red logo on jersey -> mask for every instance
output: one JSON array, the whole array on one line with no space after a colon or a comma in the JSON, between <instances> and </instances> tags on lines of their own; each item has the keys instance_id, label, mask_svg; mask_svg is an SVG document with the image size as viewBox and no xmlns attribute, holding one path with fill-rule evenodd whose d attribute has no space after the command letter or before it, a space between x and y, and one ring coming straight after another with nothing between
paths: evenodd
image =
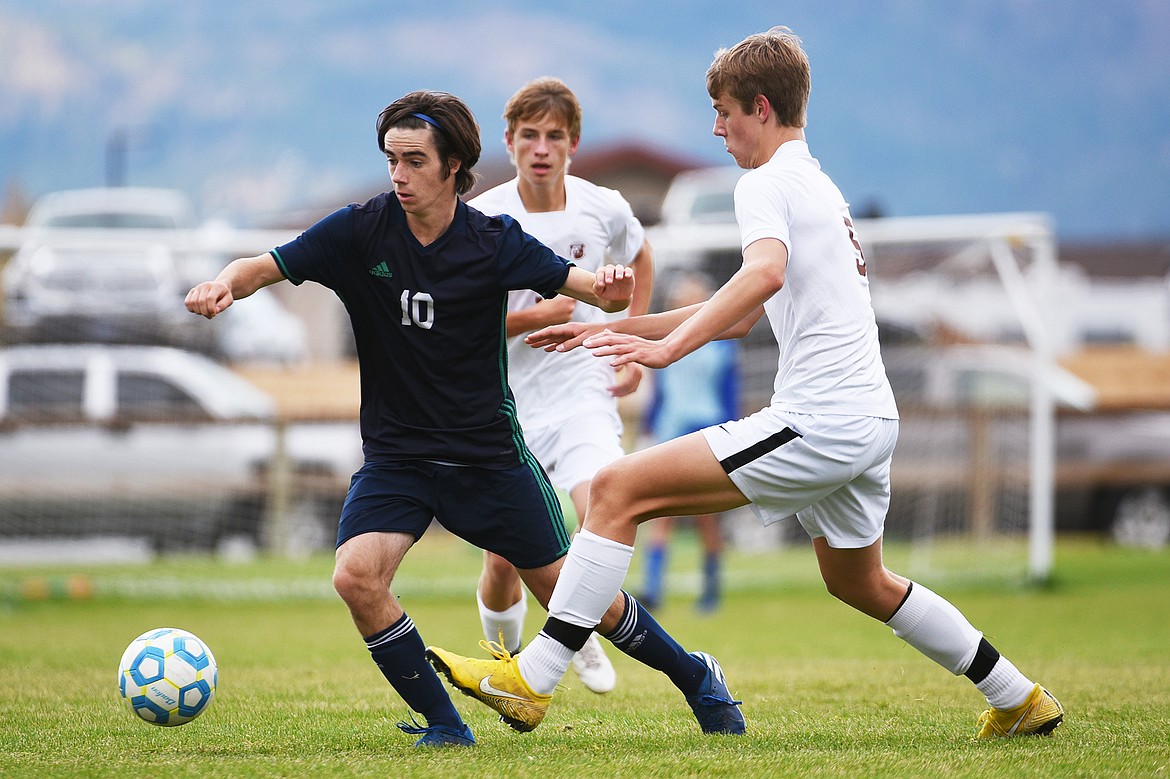
<instances>
[{"instance_id":1,"label":"red logo on jersey","mask_svg":"<svg viewBox=\"0 0 1170 779\"><path fill-rule=\"evenodd\" d=\"M862 247L855 233L852 220L847 216L843 219L847 228L850 240L854 247L855 251L855 259L857 272L863 277L867 277L867 265L863 253Z\"/></svg>"},{"instance_id":2,"label":"red logo on jersey","mask_svg":"<svg viewBox=\"0 0 1170 779\"><path fill-rule=\"evenodd\" d=\"M579 260L583 258L585 253L585 245L582 243L574 243L570 245L570 251L571 259L575 260Z\"/></svg>"}]
</instances>

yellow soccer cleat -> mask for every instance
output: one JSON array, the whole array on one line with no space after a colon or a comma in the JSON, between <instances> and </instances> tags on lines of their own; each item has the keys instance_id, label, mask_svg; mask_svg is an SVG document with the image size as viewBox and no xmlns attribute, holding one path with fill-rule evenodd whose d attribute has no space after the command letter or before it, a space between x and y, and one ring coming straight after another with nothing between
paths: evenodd
<instances>
[{"instance_id":1,"label":"yellow soccer cleat","mask_svg":"<svg viewBox=\"0 0 1170 779\"><path fill-rule=\"evenodd\" d=\"M426 657L436 671L444 675L452 685L466 695L477 699L498 712L504 722L517 731L528 732L536 728L544 717L553 696L535 693L521 676L516 659L498 643L481 640L480 644L494 656L489 660L463 657L436 647L427 647Z\"/></svg>"},{"instance_id":2,"label":"yellow soccer cleat","mask_svg":"<svg viewBox=\"0 0 1170 779\"><path fill-rule=\"evenodd\" d=\"M1050 735L1063 720L1064 710L1059 701L1038 683L1026 700L1018 706L1011 709L1003 710L991 708L981 714L978 723L979 727L978 738L1009 737L1019 735Z\"/></svg>"}]
</instances>

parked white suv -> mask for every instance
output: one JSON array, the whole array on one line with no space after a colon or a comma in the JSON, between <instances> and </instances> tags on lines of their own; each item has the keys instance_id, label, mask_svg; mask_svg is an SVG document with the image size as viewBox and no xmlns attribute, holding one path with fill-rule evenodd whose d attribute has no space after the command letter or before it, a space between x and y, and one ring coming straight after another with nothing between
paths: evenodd
<instances>
[{"instance_id":1,"label":"parked white suv","mask_svg":"<svg viewBox=\"0 0 1170 779\"><path fill-rule=\"evenodd\" d=\"M268 477L279 441L273 400L235 373L202 355L166 347L86 345L54 345L0 348L0 537L115 535L137 537L159 548L212 547L227 537L244 534L262 542L273 486ZM300 521L317 522L321 542L335 525L349 477L361 464L360 436L355 422L298 424L285 427L284 446L292 468L291 491L281 497L282 505Z\"/></svg>"}]
</instances>

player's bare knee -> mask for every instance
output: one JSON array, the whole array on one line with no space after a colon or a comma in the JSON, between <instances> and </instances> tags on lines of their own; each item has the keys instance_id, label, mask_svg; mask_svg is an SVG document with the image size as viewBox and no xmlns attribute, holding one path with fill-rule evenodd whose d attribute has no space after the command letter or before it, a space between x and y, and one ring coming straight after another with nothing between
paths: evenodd
<instances>
[{"instance_id":1,"label":"player's bare knee","mask_svg":"<svg viewBox=\"0 0 1170 779\"><path fill-rule=\"evenodd\" d=\"M334 589L344 602L351 606L364 601L375 588L371 577L346 565L340 564L335 567L332 580Z\"/></svg>"},{"instance_id":2,"label":"player's bare knee","mask_svg":"<svg viewBox=\"0 0 1170 779\"><path fill-rule=\"evenodd\" d=\"M349 571L339 566L334 569L332 580L332 584L335 591L341 598L344 601L348 603L354 588L354 578Z\"/></svg>"},{"instance_id":3,"label":"player's bare knee","mask_svg":"<svg viewBox=\"0 0 1170 779\"><path fill-rule=\"evenodd\" d=\"M595 518L608 522L625 520L635 499L634 489L635 483L626 477L622 468L618 463L612 463L599 470L591 482L589 494L589 508L586 518L586 527Z\"/></svg>"},{"instance_id":4,"label":"player's bare knee","mask_svg":"<svg viewBox=\"0 0 1170 779\"><path fill-rule=\"evenodd\" d=\"M485 553L482 581L491 585L499 583L512 583L518 576L513 565L504 558L495 554Z\"/></svg>"}]
</instances>

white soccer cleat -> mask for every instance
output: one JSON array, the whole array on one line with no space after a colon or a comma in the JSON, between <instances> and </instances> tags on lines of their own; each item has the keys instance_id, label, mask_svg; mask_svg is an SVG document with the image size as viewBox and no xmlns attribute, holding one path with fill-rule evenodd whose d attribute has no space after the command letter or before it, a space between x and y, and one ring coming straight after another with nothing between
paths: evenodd
<instances>
[{"instance_id":1,"label":"white soccer cleat","mask_svg":"<svg viewBox=\"0 0 1170 779\"><path fill-rule=\"evenodd\" d=\"M616 672L611 662L604 652L597 634L592 633L582 649L575 654L572 659L572 666L584 686L595 693L602 694L613 690L616 685Z\"/></svg>"}]
</instances>

